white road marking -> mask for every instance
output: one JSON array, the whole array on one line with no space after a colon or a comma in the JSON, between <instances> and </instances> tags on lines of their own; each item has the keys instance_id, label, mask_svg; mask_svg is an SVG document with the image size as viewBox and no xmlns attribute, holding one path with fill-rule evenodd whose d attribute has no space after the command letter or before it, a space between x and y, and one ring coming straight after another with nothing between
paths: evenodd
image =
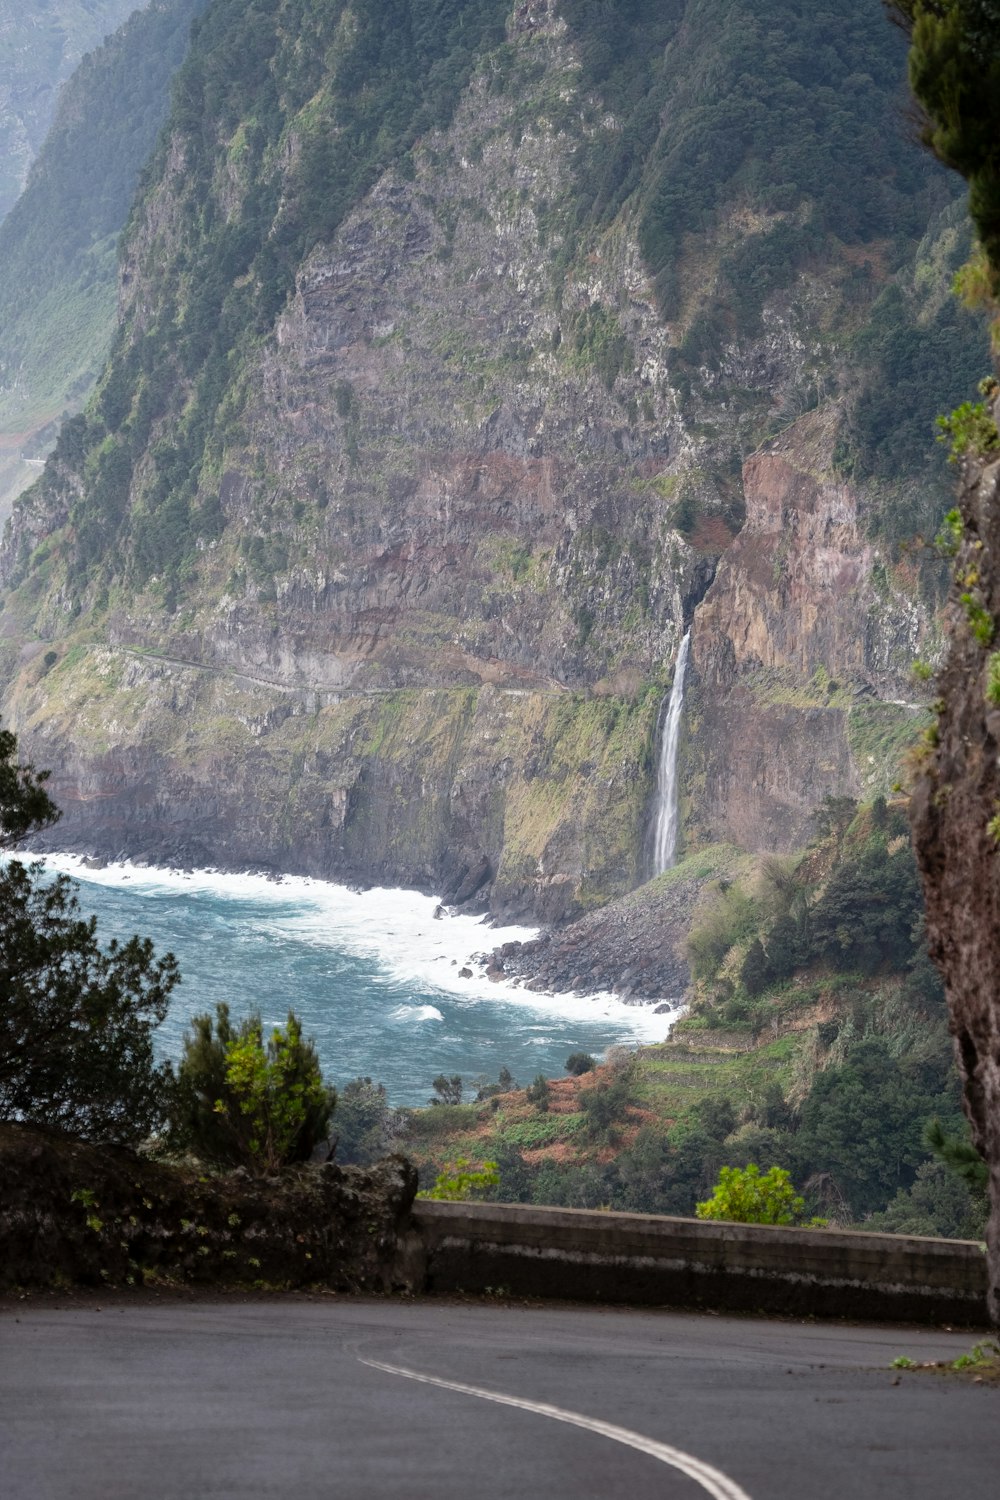
<instances>
[{"instance_id":1,"label":"white road marking","mask_svg":"<svg viewBox=\"0 0 1000 1500\"><path fill-rule=\"evenodd\" d=\"M494 1391L444 1379L371 1359L358 1355L360 1362L372 1368L427 1384L458 1392L496 1403L521 1409L588 1430L646 1454L680 1471L702 1486L716 1500L751 1500L746 1492L725 1474L690 1454L622 1427L548 1404L535 1402Z\"/></svg>"}]
</instances>

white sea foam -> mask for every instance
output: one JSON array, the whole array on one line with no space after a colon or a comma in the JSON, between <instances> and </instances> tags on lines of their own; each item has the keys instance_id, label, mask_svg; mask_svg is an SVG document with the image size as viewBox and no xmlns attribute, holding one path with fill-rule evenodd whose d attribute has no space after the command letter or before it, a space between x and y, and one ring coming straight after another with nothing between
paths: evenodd
<instances>
[{"instance_id":1,"label":"white sea foam","mask_svg":"<svg viewBox=\"0 0 1000 1500\"><path fill-rule=\"evenodd\" d=\"M508 1003L567 1021L603 1020L624 1040L663 1041L672 1020L649 1005L629 1005L610 992L593 995L547 994L488 979L479 956L511 941L531 941L539 930L520 926L491 927L484 919L446 911L435 898L407 890L379 888L362 891L306 877L227 873L210 870L182 871L122 862L92 869L81 856L57 853L45 855L46 864L85 883L136 890L149 897L206 894L215 902L254 903L254 931L273 940L289 939L370 961L388 984L404 992L413 988L473 1005L482 1000ZM412 1020L443 1019L435 1006L406 1007Z\"/></svg>"},{"instance_id":2,"label":"white sea foam","mask_svg":"<svg viewBox=\"0 0 1000 1500\"><path fill-rule=\"evenodd\" d=\"M396 1008L391 1014L391 1019L402 1022L444 1021L444 1017L441 1011L436 1007L431 1005L413 1006L402 1005Z\"/></svg>"}]
</instances>

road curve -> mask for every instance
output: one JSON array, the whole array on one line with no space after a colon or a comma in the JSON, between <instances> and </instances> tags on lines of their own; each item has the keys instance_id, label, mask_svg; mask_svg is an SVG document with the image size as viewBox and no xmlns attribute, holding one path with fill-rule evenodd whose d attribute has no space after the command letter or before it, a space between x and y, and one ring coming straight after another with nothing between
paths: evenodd
<instances>
[{"instance_id":1,"label":"road curve","mask_svg":"<svg viewBox=\"0 0 1000 1500\"><path fill-rule=\"evenodd\" d=\"M942 1493L992 1493L1000 1463L1000 1391L889 1370L892 1358L948 1359L969 1348L971 1335L605 1309L325 1299L318 1300L105 1303L60 1308L50 1303L6 1303L0 1310L0 1490L5 1500L190 1500L200 1496L357 1500L522 1500L535 1494L551 1500L665 1500L939 1500Z\"/></svg>"}]
</instances>

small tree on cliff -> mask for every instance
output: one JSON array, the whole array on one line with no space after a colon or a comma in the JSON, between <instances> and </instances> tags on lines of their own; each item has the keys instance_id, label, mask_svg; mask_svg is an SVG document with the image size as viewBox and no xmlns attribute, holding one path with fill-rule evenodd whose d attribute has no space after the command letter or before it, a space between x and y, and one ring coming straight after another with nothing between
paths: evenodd
<instances>
[{"instance_id":1,"label":"small tree on cliff","mask_svg":"<svg viewBox=\"0 0 1000 1500\"><path fill-rule=\"evenodd\" d=\"M102 949L97 940L95 919L81 915L74 882L63 876L48 877L43 866L11 858L0 869L0 1119L46 1124L95 1140L129 1143L144 1138L162 1119L166 1070L153 1064L152 1031L165 1015L169 994L179 978L172 955L157 959L150 942L137 936ZM0 729L0 846L7 849L31 832L53 824L60 814L43 787L48 775L18 760L16 736Z\"/></svg>"}]
</instances>

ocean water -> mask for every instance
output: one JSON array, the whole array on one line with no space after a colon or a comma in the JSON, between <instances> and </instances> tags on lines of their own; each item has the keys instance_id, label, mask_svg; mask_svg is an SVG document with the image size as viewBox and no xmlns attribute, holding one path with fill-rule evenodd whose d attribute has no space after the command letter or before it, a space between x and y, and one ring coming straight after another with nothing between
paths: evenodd
<instances>
[{"instance_id":1,"label":"ocean water","mask_svg":"<svg viewBox=\"0 0 1000 1500\"><path fill-rule=\"evenodd\" d=\"M325 882L289 877L276 882L262 876L172 871L121 864L90 871L73 855L49 855L45 864L78 880L81 908L97 915L101 941L138 932L177 957L183 977L157 1039L161 1055L178 1058L189 1018L226 1000L236 1018L258 1008L267 1026L283 1023L292 1007L315 1042L325 1075L339 1084L362 1073L384 1083L393 1104L420 1104L430 1098L435 1075L460 1073L467 1085L482 1076L494 1081L503 1065L524 1085L537 1075L560 1076L568 1053L580 1049L600 1056L610 1045L664 1040L671 1018L647 1006L629 1006L609 995L597 997L547 996L489 981L476 957L509 940L534 937L534 929L491 927L472 916L435 916L436 899L402 890L355 891ZM463 967L473 969L472 979L458 977Z\"/></svg>"}]
</instances>

